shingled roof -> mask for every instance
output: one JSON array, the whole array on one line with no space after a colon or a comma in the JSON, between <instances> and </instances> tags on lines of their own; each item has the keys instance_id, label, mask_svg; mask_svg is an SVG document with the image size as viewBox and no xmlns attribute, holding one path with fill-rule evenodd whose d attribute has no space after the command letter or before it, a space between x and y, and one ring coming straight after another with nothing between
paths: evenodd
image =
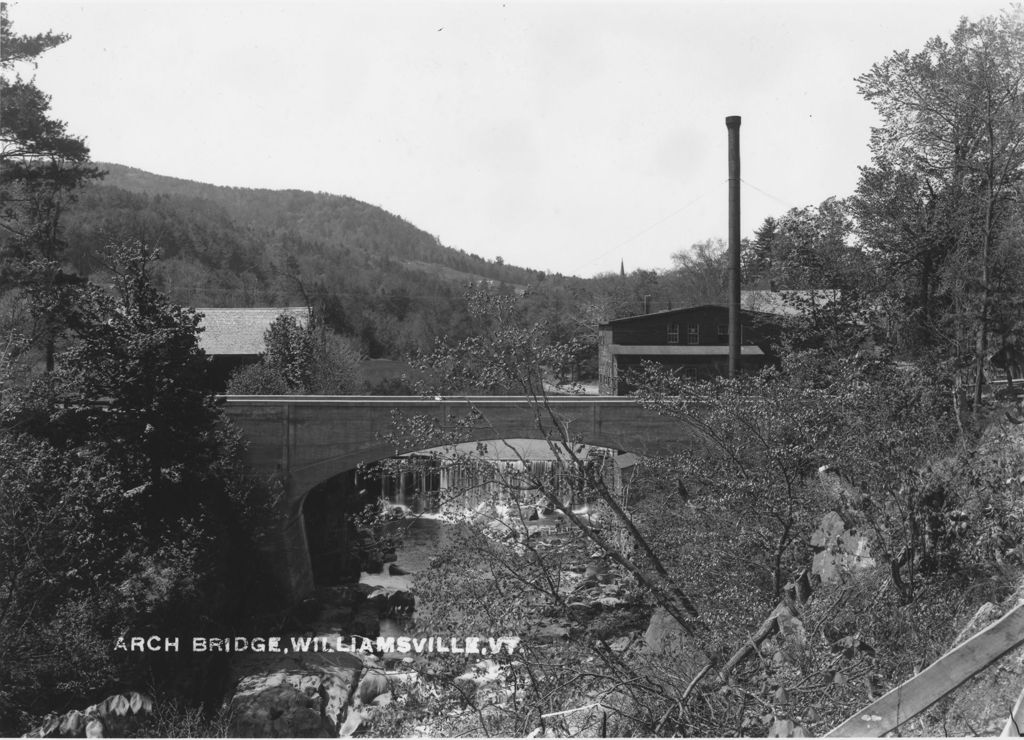
<instances>
[{"instance_id":1,"label":"shingled roof","mask_svg":"<svg viewBox=\"0 0 1024 740\"><path fill-rule=\"evenodd\" d=\"M264 338L265 333L273 321L283 314L293 315L301 326L305 326L309 318L309 309L305 307L265 307L263 308L197 308L196 311L202 315L200 325L204 330L199 337L200 346L209 355L229 356L248 355L259 355L265 351Z\"/></svg>"},{"instance_id":2,"label":"shingled roof","mask_svg":"<svg viewBox=\"0 0 1024 740\"><path fill-rule=\"evenodd\" d=\"M741 308L782 316L797 316L806 315L811 308L823 307L830 303L839 299L841 295L841 291L834 289L815 289L811 290L741 290Z\"/></svg>"}]
</instances>

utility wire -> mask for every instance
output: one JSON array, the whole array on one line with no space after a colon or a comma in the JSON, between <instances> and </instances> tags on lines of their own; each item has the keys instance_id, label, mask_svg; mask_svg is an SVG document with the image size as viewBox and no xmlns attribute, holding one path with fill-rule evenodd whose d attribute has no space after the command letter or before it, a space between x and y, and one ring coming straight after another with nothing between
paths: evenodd
<instances>
[{"instance_id":1,"label":"utility wire","mask_svg":"<svg viewBox=\"0 0 1024 740\"><path fill-rule=\"evenodd\" d=\"M797 208L797 206L791 202L778 197L772 194L741 178L740 181L741 183L789 208Z\"/></svg>"},{"instance_id":2,"label":"utility wire","mask_svg":"<svg viewBox=\"0 0 1024 740\"><path fill-rule=\"evenodd\" d=\"M584 264L588 267L592 266L605 256L649 232L662 224L679 215L707 196L710 192L710 188L705 192L689 201L680 208L646 227L627 238L613 245Z\"/></svg>"}]
</instances>

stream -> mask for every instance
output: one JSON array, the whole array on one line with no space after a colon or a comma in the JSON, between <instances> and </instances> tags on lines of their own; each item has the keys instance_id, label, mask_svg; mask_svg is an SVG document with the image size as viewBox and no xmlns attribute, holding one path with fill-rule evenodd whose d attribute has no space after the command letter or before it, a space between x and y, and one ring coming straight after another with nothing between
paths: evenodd
<instances>
[{"instance_id":1,"label":"stream","mask_svg":"<svg viewBox=\"0 0 1024 740\"><path fill-rule=\"evenodd\" d=\"M378 574L362 573L359 583L393 592L404 591L415 592L415 575L428 566L431 558L447 546L455 525L432 513L424 513L406 518L388 521L384 526L384 534L400 533L402 540L396 551L397 560L390 564L385 564L383 572ZM380 618L380 636L387 637L407 634L403 627L403 619L391 615ZM391 575L387 572L392 564L405 571L407 575Z\"/></svg>"}]
</instances>

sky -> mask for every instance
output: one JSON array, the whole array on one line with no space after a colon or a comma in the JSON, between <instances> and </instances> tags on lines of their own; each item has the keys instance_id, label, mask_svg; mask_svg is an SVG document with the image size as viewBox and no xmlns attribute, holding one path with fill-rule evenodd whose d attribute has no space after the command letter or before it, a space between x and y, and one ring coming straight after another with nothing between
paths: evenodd
<instances>
[{"instance_id":1,"label":"sky","mask_svg":"<svg viewBox=\"0 0 1024 740\"><path fill-rule=\"evenodd\" d=\"M975 19L1007 9L1007 2L835 2L725 1L617 2L478 0L471 2L38 2L10 4L8 13L18 34L52 30L70 34L71 40L43 56L34 72L38 86L52 96L52 111L89 144L94 159L215 185L318 191L350 196L398 215L452 247L524 267L575 275L672 267L672 255L706 239L728 237L728 116L741 115L741 235L750 237L765 218L854 192L859 167L869 163L868 139L876 114L858 94L855 79L896 50L918 51L934 35L948 36L963 15Z\"/></svg>"}]
</instances>

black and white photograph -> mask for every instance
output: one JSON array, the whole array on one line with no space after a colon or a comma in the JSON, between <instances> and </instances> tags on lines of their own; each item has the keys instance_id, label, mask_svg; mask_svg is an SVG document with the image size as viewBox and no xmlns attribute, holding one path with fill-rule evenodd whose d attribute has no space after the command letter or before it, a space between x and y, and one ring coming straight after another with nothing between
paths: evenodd
<instances>
[{"instance_id":1,"label":"black and white photograph","mask_svg":"<svg viewBox=\"0 0 1024 740\"><path fill-rule=\"evenodd\" d=\"M187 0L158 2L0 1L0 737L454 738L1022 736L1024 717L1024 3L990 1L714 0Z\"/></svg>"}]
</instances>

